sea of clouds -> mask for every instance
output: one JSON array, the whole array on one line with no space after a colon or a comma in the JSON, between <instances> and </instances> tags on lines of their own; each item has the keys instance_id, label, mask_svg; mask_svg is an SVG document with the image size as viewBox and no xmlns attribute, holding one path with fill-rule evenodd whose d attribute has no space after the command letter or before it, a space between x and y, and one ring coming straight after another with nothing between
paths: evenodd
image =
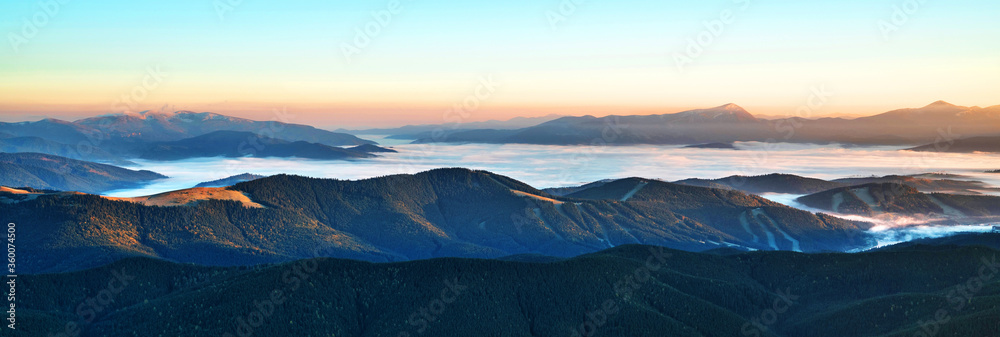
<instances>
[{"instance_id":1,"label":"sea of clouds","mask_svg":"<svg viewBox=\"0 0 1000 337\"><path fill-rule=\"evenodd\" d=\"M776 144L753 142L736 144L740 150L683 148L679 146L554 146L510 144L407 144L387 139L376 140L399 151L372 159L345 161L330 161L272 158L206 158L166 162L135 160L137 165L130 168L155 171L170 177L140 188L107 192L108 196L123 197L143 196L192 187L201 182L219 179L242 173L269 175L285 173L314 177L354 180L394 174L411 174L442 167L460 167L485 170L512 177L539 188L571 186L609 178L641 177L673 181L689 178L717 178L733 175L758 175L772 173L786 173L825 179L863 176L936 172L959 174L1000 187L1000 174L985 174L985 170L1000 169L1000 154L948 154L904 151L897 147L847 147L836 145ZM879 239L879 246L918 238L937 237L968 231L989 231L992 224L978 223L949 226L929 225L936 220L894 217L877 219L843 215L847 218L872 222L878 225L871 230ZM766 198L797 208L815 211L793 201L800 195L772 194Z\"/></svg>"},{"instance_id":2,"label":"sea of clouds","mask_svg":"<svg viewBox=\"0 0 1000 337\"><path fill-rule=\"evenodd\" d=\"M359 179L395 174L415 173L441 167L461 167L486 170L514 178L539 188L569 186L610 178L642 177L672 181L690 178L718 178L735 174L754 175L773 173L786 173L826 179L860 176L941 172L969 175L1000 186L1000 175L980 173L988 169L1000 169L1000 155L980 154L945 154L903 151L896 147L844 147L836 145L772 144L754 142L736 144L741 150L683 148L678 146L556 146L509 144L395 144L391 146L400 153L383 154L380 158L348 161L331 161L272 158L207 158L165 162L134 160L138 165L130 168L151 170L171 177L141 188L108 192L113 196L137 196L191 187L198 183L247 172L266 175L284 173L326 178Z\"/></svg>"}]
</instances>

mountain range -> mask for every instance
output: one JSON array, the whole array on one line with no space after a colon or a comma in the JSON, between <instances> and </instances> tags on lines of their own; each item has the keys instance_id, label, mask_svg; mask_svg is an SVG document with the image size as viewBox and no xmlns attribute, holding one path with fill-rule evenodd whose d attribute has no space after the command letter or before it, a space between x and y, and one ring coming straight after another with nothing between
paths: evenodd
<instances>
[{"instance_id":1,"label":"mountain range","mask_svg":"<svg viewBox=\"0 0 1000 337\"><path fill-rule=\"evenodd\" d=\"M294 143L318 144L332 147L364 145L376 143L347 134L327 131L308 126L275 121L256 121L205 112L180 111L175 113L155 113L151 112L105 115L70 122L54 119L45 119L33 122L0 123L0 149L9 152L39 152L83 160L122 164L128 163L128 159L141 157L150 146L160 146L174 142L196 139L205 135L218 132L238 132L254 134L263 139L273 139Z\"/></svg>"},{"instance_id":2,"label":"mountain range","mask_svg":"<svg viewBox=\"0 0 1000 337\"><path fill-rule=\"evenodd\" d=\"M836 143L866 145L925 145L912 149L942 151L942 143L949 145L943 148L951 152L995 151L993 138L978 138L997 135L1000 124L1000 107L963 107L940 101L921 108L896 110L873 116L853 119L792 117L784 119L760 119L735 104L659 115L605 116L516 118L508 121L465 123L457 125L423 125L389 129L357 130L394 135L389 138L412 139L414 143L443 142L514 143L556 145L594 145L673 144L717 148L733 148L732 143L750 141L765 142ZM205 112L180 111L175 113L155 113L151 112L105 115L70 122L53 119L32 122L0 123L0 150L11 152L39 152L83 160L120 164L127 164L129 158L140 158L150 146L193 139L215 132L250 132L264 138L324 145L334 147L376 144L350 134L317 129L310 126L273 121L256 121Z\"/></svg>"},{"instance_id":3,"label":"mountain range","mask_svg":"<svg viewBox=\"0 0 1000 337\"><path fill-rule=\"evenodd\" d=\"M1000 197L980 195L958 195L938 193L929 194L923 193L910 186L897 183L870 183L868 184L837 188L801 197L796 200L806 206L838 213L871 216L887 213L906 215L943 215L955 217L996 217L1000 220Z\"/></svg>"},{"instance_id":4,"label":"mountain range","mask_svg":"<svg viewBox=\"0 0 1000 337\"><path fill-rule=\"evenodd\" d=\"M533 126L559 118L564 116L554 114L540 117L517 117L507 120L493 120L477 122L466 122L446 124L433 124L409 125L393 128L360 129L356 130L338 129L335 132L340 132L357 135L390 135L397 139L415 139L429 136L432 131L445 132L460 131L478 129L515 129Z\"/></svg>"},{"instance_id":5,"label":"mountain range","mask_svg":"<svg viewBox=\"0 0 1000 337\"><path fill-rule=\"evenodd\" d=\"M791 194L811 194L836 188L873 183L893 183L905 185L925 193L944 193L977 195L986 192L995 192L999 190L984 182L963 175L926 173L925 174L855 177L826 180L787 174L774 173L765 175L751 176L736 175L717 179L702 179L694 178L677 181L674 183L686 185L738 190L756 194L772 193Z\"/></svg>"},{"instance_id":6,"label":"mountain range","mask_svg":"<svg viewBox=\"0 0 1000 337\"><path fill-rule=\"evenodd\" d=\"M775 174L756 176L733 176L716 179L687 179L674 182L678 184L707 187L732 189L744 191L755 194L770 193L805 194L818 192L834 188L844 186L842 184L834 181L830 181L787 174Z\"/></svg>"},{"instance_id":7,"label":"mountain range","mask_svg":"<svg viewBox=\"0 0 1000 337\"><path fill-rule=\"evenodd\" d=\"M0 212L20 220L23 266L33 272L57 272L97 266L131 256L143 256L210 265L247 265L309 257L305 247L328 244L331 256L371 261L399 261L440 257L496 258L509 255L528 254L569 257L626 244L651 244L692 251L729 247L745 250L844 251L872 246L872 240L864 231L872 225L799 210L740 192L680 185L639 178L621 179L559 198L502 175L462 169L440 169L413 175L398 175L355 181L346 181L279 175L248 181L224 188L197 188L138 198L111 198L92 195L67 195L56 193L4 194L10 201L0 204Z\"/></svg>"},{"instance_id":8,"label":"mountain range","mask_svg":"<svg viewBox=\"0 0 1000 337\"><path fill-rule=\"evenodd\" d=\"M100 148L90 147L84 147L82 152L80 147L73 145L65 144L39 137L16 137L4 138L0 135L0 152L15 153L41 153L81 160L103 162L115 165L130 165L135 164L118 156L110 153Z\"/></svg>"},{"instance_id":9,"label":"mountain range","mask_svg":"<svg viewBox=\"0 0 1000 337\"><path fill-rule=\"evenodd\" d=\"M98 193L110 190L132 188L138 187L155 180L167 177L154 172L144 170L139 171L103 164L82 161L51 155L36 153L0 153L0 172L0 185L14 188L27 187L65 191L76 191L88 193Z\"/></svg>"},{"instance_id":10,"label":"mountain range","mask_svg":"<svg viewBox=\"0 0 1000 337\"><path fill-rule=\"evenodd\" d=\"M137 139L145 141L169 141L192 137L218 131L235 131L250 132L293 142L302 141L334 146L374 144L374 142L361 139L349 134L332 132L305 125L288 123L279 121L257 121L206 112L179 111L174 113L115 114L84 119L71 123L78 126L92 130L98 130L109 138Z\"/></svg>"},{"instance_id":11,"label":"mountain range","mask_svg":"<svg viewBox=\"0 0 1000 337\"><path fill-rule=\"evenodd\" d=\"M713 108L693 110L670 114L652 115L563 117L534 126L511 130L487 129L456 131L444 137L426 137L415 139L416 143L439 142L510 143L557 145L609 144L616 145L643 144L676 144L685 145L747 141L769 142L776 141L810 143L837 143L867 145L921 145L936 141L944 136L953 139L997 134L1000 127L1000 105L985 108L956 106L939 100L922 108L896 110L873 116L853 119L792 117L774 120L759 119L734 103Z\"/></svg>"},{"instance_id":12,"label":"mountain range","mask_svg":"<svg viewBox=\"0 0 1000 337\"><path fill-rule=\"evenodd\" d=\"M291 157L311 159L332 160L371 158L375 156L364 150L382 152L386 150L370 144L364 144L368 147L344 148L303 141L288 141L264 136L251 132L229 131L215 131L207 134L175 141L157 142L149 142L135 149L139 158L145 159L166 161L205 157Z\"/></svg>"}]
</instances>

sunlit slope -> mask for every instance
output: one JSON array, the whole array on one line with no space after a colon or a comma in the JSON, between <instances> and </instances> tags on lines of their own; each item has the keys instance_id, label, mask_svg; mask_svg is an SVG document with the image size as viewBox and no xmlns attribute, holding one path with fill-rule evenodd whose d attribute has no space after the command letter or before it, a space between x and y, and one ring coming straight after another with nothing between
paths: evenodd
<instances>
[{"instance_id":1,"label":"sunlit slope","mask_svg":"<svg viewBox=\"0 0 1000 337\"><path fill-rule=\"evenodd\" d=\"M626 244L651 244L692 251L729 247L742 249L791 250L808 252L845 250L869 247L866 225L798 210L739 192L693 187L632 178L607 184L603 187L622 190L609 199L578 196L555 197L518 181L488 172L462 169L440 169L413 175L396 175L356 181L346 181L279 175L246 182L226 188L182 190L144 198L117 200L88 195L41 194L30 196L7 194L9 202L0 204L0 211L16 219L27 248L22 255L30 271L63 271L99 265L128 256L150 256L185 262L214 265L252 264L308 257L307 246L334 245L332 256L373 261L396 261L442 257L492 258L523 253L568 257Z\"/></svg>"}]
</instances>

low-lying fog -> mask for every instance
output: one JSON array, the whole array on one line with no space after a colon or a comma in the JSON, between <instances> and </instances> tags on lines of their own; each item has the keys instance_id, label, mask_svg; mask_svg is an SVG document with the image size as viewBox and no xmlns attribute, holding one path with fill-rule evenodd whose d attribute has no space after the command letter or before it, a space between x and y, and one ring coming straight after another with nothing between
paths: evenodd
<instances>
[{"instance_id":1,"label":"low-lying fog","mask_svg":"<svg viewBox=\"0 0 1000 337\"><path fill-rule=\"evenodd\" d=\"M1000 155L984 154L948 154L902 151L897 147L859 147L823 146L781 143L773 144L752 142L736 144L741 150L697 149L672 146L566 146L470 144L458 145L432 144L399 144L392 147L400 152L384 154L379 158L351 161L326 161L272 158L208 158L165 162L134 160L138 165L129 168L151 170L171 177L142 188L109 192L108 195L125 197L143 195L190 187L198 183L247 172L266 175L285 173L324 178L357 179L404 173L415 173L440 167L462 167L487 170L523 181L538 188L569 186L610 178L641 177L673 181L688 178L717 178L736 174L747 175L786 173L825 179L859 176L943 172L969 175L995 185L1000 185L1000 174L980 173L989 169L1000 169Z\"/></svg>"},{"instance_id":2,"label":"low-lying fog","mask_svg":"<svg viewBox=\"0 0 1000 337\"><path fill-rule=\"evenodd\" d=\"M918 239L944 237L960 233L975 232L990 232L997 223L990 221L981 221L973 218L963 219L950 219L943 217L916 217L892 215L884 215L876 217L868 217L856 215L841 214L809 207L795 201L795 199L804 195L786 194L777 194L769 193L761 196L768 199L782 204L812 212L821 212L834 215L849 220L870 222L875 225L868 232L876 238L877 242L872 248L876 248Z\"/></svg>"},{"instance_id":3,"label":"low-lying fog","mask_svg":"<svg viewBox=\"0 0 1000 337\"><path fill-rule=\"evenodd\" d=\"M1000 154L951 154L901 151L899 147L853 147L751 142L737 144L738 150L684 148L677 146L564 146L473 144L393 144L391 140L375 139L385 144L391 144L399 153L383 154L380 158L352 161L325 161L271 158L207 158L168 162L133 160L139 165L129 168L151 170L171 177L141 188L112 191L106 195L121 197L133 197L192 187L198 183L247 172L265 175L284 173L326 178L359 179L394 174L415 173L441 167L461 167L486 170L512 177L539 188L569 186L609 178L642 177L673 181L688 178L718 178L736 174L751 175L786 173L825 179L861 176L939 172L967 175L995 186L1000 186L1000 174L987 174L982 171L1000 169ZM910 223L882 224L874 230L886 239L881 244L903 241L907 238L940 236L953 231L986 230L990 227L918 227L919 221ZM805 208L793 202L795 195L769 195L771 199L793 207Z\"/></svg>"}]
</instances>

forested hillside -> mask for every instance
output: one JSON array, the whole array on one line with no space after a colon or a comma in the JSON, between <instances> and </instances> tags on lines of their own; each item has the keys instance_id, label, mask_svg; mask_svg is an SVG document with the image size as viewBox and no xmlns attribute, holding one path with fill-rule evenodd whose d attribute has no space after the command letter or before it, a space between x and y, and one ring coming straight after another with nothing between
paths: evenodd
<instances>
[{"instance_id":1,"label":"forested hillside","mask_svg":"<svg viewBox=\"0 0 1000 337\"><path fill-rule=\"evenodd\" d=\"M111 190L137 187L154 180L166 177L157 173L145 170L137 171L110 165L89 162L51 155L36 153L0 153L0 186L17 187L29 187L41 189L50 189L66 191L76 191L88 193L98 193Z\"/></svg>"},{"instance_id":2,"label":"forested hillside","mask_svg":"<svg viewBox=\"0 0 1000 337\"><path fill-rule=\"evenodd\" d=\"M129 259L96 269L66 274L23 275L22 302L31 305L19 314L20 334L39 337L66 331L71 321L81 337L156 336L429 336L699 336L910 337L933 331L935 336L997 336L1000 332L1000 286L996 250L980 248L927 249L916 247L888 252L849 254L805 254L786 252L756 252L723 256L668 250L650 246L630 245L562 261L542 263L468 259L445 259L379 264L333 259L316 259L252 268L224 268L181 265L150 259ZM326 252L324 246L307 247L320 255Z\"/></svg>"},{"instance_id":3,"label":"forested hillside","mask_svg":"<svg viewBox=\"0 0 1000 337\"><path fill-rule=\"evenodd\" d=\"M93 196L46 193L6 195L10 202L0 204L0 212L18 220L25 247L22 257L27 272L62 271L101 265L127 256L146 256L211 265L244 265L308 257L305 247L326 244L333 245L331 256L372 261L397 261L443 257L495 258L509 255L530 254L569 257L626 244L651 244L692 251L728 247L769 250L836 251L865 248L873 243L864 230L869 224L850 222L820 214L812 214L738 192L628 179L609 183L604 187L626 190L645 183L629 201L556 197L510 178L483 171L440 169L413 175L396 175L356 181L346 181L279 175L241 183L227 188L250 199L243 202L215 199L187 191L177 206L163 207Z\"/></svg>"},{"instance_id":4,"label":"forested hillside","mask_svg":"<svg viewBox=\"0 0 1000 337\"><path fill-rule=\"evenodd\" d=\"M939 215L953 217L1000 217L1000 197L981 195L967 195L936 193L922 193L912 186L895 183L871 183L862 185L838 188L801 197L796 200L810 207L846 214L872 216L886 213L908 215Z\"/></svg>"}]
</instances>

